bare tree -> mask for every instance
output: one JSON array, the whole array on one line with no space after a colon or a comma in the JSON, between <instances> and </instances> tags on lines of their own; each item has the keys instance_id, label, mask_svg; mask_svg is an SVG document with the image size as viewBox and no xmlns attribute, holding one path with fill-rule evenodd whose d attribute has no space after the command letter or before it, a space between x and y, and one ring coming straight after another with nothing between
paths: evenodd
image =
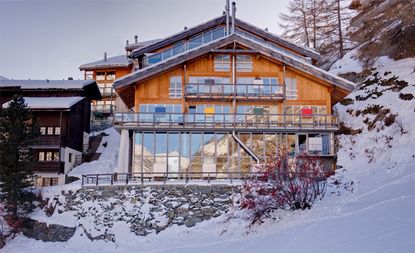
<instances>
[{"instance_id":1,"label":"bare tree","mask_svg":"<svg viewBox=\"0 0 415 253\"><path fill-rule=\"evenodd\" d=\"M308 13L306 5L309 0L293 0L289 2L288 10L288 14L283 14L285 13L280 14L281 23L279 24L283 31L283 36L293 41L293 42L300 43L310 48L310 41L309 32L310 28L308 22Z\"/></svg>"}]
</instances>

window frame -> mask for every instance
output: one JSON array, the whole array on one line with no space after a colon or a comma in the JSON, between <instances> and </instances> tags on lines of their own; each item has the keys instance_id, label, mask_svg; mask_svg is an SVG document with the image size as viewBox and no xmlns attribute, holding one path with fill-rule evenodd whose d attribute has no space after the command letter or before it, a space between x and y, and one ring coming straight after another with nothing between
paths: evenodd
<instances>
[{"instance_id":1,"label":"window frame","mask_svg":"<svg viewBox=\"0 0 415 253\"><path fill-rule=\"evenodd\" d=\"M227 72L231 71L231 60L230 55L223 54L219 54L214 56L214 71L217 72Z\"/></svg>"},{"instance_id":2,"label":"window frame","mask_svg":"<svg viewBox=\"0 0 415 253\"><path fill-rule=\"evenodd\" d=\"M180 76L172 76L170 77L169 90L169 98L178 99L182 98L182 88L183 90L182 83L182 77Z\"/></svg>"},{"instance_id":3,"label":"window frame","mask_svg":"<svg viewBox=\"0 0 415 253\"><path fill-rule=\"evenodd\" d=\"M253 63L252 56L250 55L237 55L236 57L236 61L235 68L237 72L252 72L253 70Z\"/></svg>"}]
</instances>

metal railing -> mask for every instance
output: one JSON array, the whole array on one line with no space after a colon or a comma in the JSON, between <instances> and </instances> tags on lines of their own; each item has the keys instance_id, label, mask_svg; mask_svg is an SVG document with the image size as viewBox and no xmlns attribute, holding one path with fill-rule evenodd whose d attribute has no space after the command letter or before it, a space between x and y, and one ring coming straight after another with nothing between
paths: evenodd
<instances>
[{"instance_id":1,"label":"metal railing","mask_svg":"<svg viewBox=\"0 0 415 253\"><path fill-rule=\"evenodd\" d=\"M215 183L221 184L222 183L232 183L251 178L256 179L262 174L255 172L184 172L147 172L125 173L92 174L82 175L81 181L82 187L87 186L112 185L132 185L153 183L172 184L178 184L199 183L203 182L208 184Z\"/></svg>"},{"instance_id":2,"label":"metal railing","mask_svg":"<svg viewBox=\"0 0 415 253\"><path fill-rule=\"evenodd\" d=\"M65 143L65 139L60 135L41 135L37 137L36 137L33 143L33 145L40 145L57 146L64 145Z\"/></svg>"},{"instance_id":3,"label":"metal railing","mask_svg":"<svg viewBox=\"0 0 415 253\"><path fill-rule=\"evenodd\" d=\"M114 95L114 91L112 87L99 87L99 89L101 93L102 96L105 97L111 96Z\"/></svg>"},{"instance_id":4,"label":"metal railing","mask_svg":"<svg viewBox=\"0 0 415 253\"><path fill-rule=\"evenodd\" d=\"M260 114L246 113L242 114L238 113L211 113L148 113L144 112L140 113L130 113L115 113L113 118L115 127L128 127L151 128L188 128L192 129L197 128L246 129L319 129L337 130L339 128L337 116L328 114L265 114L267 113Z\"/></svg>"},{"instance_id":5,"label":"metal railing","mask_svg":"<svg viewBox=\"0 0 415 253\"><path fill-rule=\"evenodd\" d=\"M105 104L107 105L91 105L91 111L95 112L99 112L110 113L114 111L115 111L115 106L110 104Z\"/></svg>"},{"instance_id":6,"label":"metal railing","mask_svg":"<svg viewBox=\"0 0 415 253\"><path fill-rule=\"evenodd\" d=\"M216 83L212 84L200 83L189 83L185 85L184 96L188 98L215 97L234 97L242 99L282 99L284 98L283 89L283 85L279 84L234 84Z\"/></svg>"}]
</instances>

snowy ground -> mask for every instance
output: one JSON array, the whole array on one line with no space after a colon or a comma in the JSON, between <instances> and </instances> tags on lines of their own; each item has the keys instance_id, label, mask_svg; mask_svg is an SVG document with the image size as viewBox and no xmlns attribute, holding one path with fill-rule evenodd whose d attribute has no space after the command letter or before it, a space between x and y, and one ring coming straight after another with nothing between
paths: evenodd
<instances>
[{"instance_id":1,"label":"snowy ground","mask_svg":"<svg viewBox=\"0 0 415 253\"><path fill-rule=\"evenodd\" d=\"M183 226L173 226L158 234L151 234L145 237L139 237L129 231L129 227L124 223L115 223L115 242L91 241L85 237L79 228L76 233L67 243L47 243L30 239L20 235L8 243L1 251L17 253L24 252L43 253L50 250L63 253L76 252L182 252L316 252L409 252L415 252L415 123L415 99L409 100L399 99L399 93L415 93L415 58L396 62L382 57L377 63L380 71L390 70L403 79L409 82L409 86L399 92L385 91L381 97L358 101L349 106L336 105L341 117L348 127L363 129L361 134L340 137L341 149L339 153L339 165L343 166L330 181L337 179L342 183L338 185L331 184L325 199L319 202L311 210L292 212L278 212L274 214L275 220L268 220L260 226L248 227L248 223L243 217L243 213L235 210L236 219L228 219L230 216L222 216L202 223L190 228ZM384 126L383 121L376 123L375 128L369 132L363 121L366 117L373 121L375 115L353 115L350 111L362 110L374 104L389 108L391 113L398 114L395 123L388 127ZM47 219L40 211L33 214L35 218L61 224L76 225L77 220L67 215L59 217L58 213ZM349 98L366 93L375 88L381 90L387 87L372 87L365 91L355 91ZM59 188L45 190L45 194L52 196L59 193ZM88 168L78 169L79 173L89 172ZM108 159L115 161L112 154Z\"/></svg>"}]
</instances>

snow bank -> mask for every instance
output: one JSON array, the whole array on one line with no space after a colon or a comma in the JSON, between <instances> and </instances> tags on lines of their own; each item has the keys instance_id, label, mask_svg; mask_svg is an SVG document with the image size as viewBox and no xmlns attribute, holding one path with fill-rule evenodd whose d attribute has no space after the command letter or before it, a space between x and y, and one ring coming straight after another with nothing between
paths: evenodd
<instances>
[{"instance_id":1,"label":"snow bank","mask_svg":"<svg viewBox=\"0 0 415 253\"><path fill-rule=\"evenodd\" d=\"M359 73L363 71L363 63L360 62L357 56L358 48L355 49L350 51L345 54L343 58L333 64L329 71L329 72L337 75L342 74L354 72L355 73Z\"/></svg>"},{"instance_id":2,"label":"snow bank","mask_svg":"<svg viewBox=\"0 0 415 253\"><path fill-rule=\"evenodd\" d=\"M108 136L104 136L102 140L100 145L97 150L97 153L102 153L98 160L87 163L84 163L72 169L68 174L70 176L81 177L81 175L86 174L109 173L113 173L114 169L117 164L118 156L118 152L120 144L120 135L114 128L110 128L102 132L108 134ZM105 148L104 143L107 143Z\"/></svg>"}]
</instances>

